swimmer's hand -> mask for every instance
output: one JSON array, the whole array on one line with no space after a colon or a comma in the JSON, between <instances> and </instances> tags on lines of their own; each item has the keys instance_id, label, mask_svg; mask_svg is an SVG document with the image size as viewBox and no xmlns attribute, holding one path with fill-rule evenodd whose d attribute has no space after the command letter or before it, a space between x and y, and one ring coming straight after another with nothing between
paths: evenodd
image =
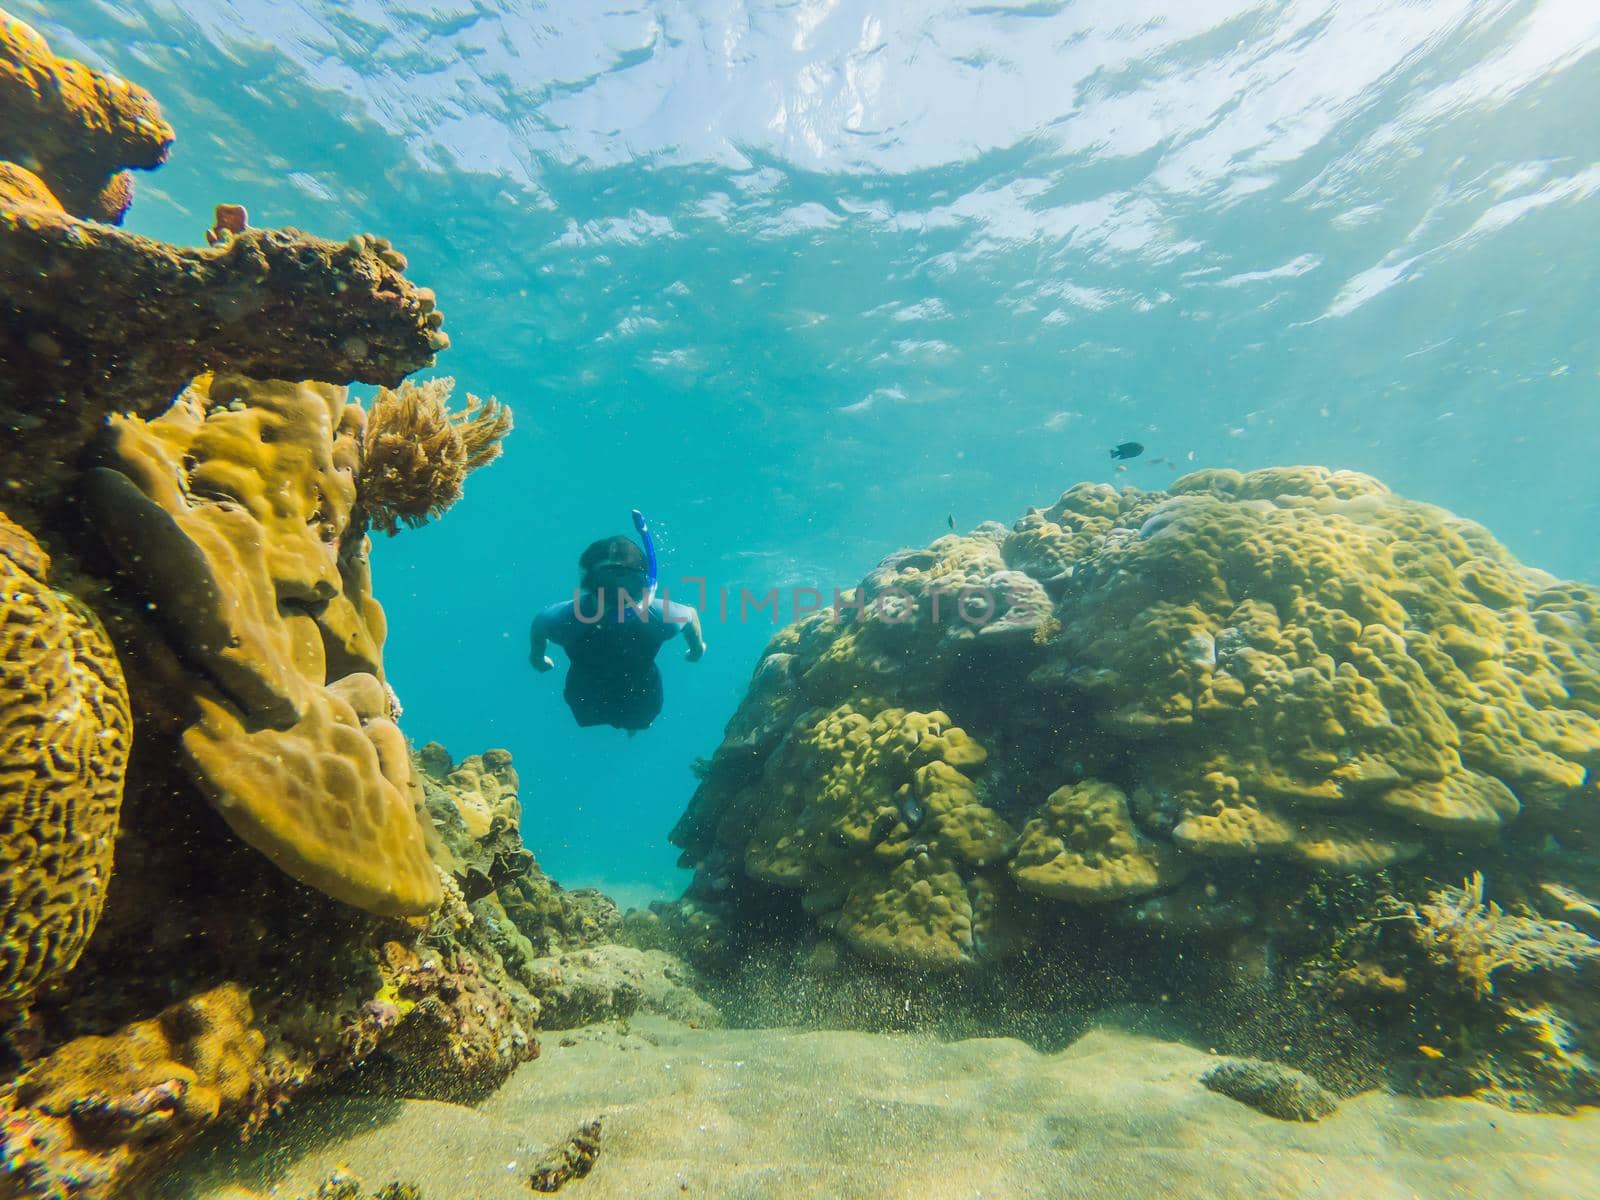
<instances>
[{"instance_id":1,"label":"swimmer's hand","mask_svg":"<svg viewBox=\"0 0 1600 1200\"><path fill-rule=\"evenodd\" d=\"M690 645L685 654L685 660L692 663L700 661L704 654L707 646L703 640Z\"/></svg>"},{"instance_id":2,"label":"swimmer's hand","mask_svg":"<svg viewBox=\"0 0 1600 1200\"><path fill-rule=\"evenodd\" d=\"M555 665L554 661L547 655L540 655L538 656L530 656L530 660L531 664L535 670L541 673L546 673L553 669Z\"/></svg>"}]
</instances>

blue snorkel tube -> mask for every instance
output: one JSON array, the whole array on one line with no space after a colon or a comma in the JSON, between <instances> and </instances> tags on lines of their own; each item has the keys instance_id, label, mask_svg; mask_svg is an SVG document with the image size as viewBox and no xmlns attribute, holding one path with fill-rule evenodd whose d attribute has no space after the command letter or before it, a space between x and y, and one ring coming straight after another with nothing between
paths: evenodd
<instances>
[{"instance_id":1,"label":"blue snorkel tube","mask_svg":"<svg viewBox=\"0 0 1600 1200\"><path fill-rule=\"evenodd\" d=\"M648 607L653 601L656 591L658 575L658 561L654 542L645 519L641 511L636 509L631 513L634 526L642 541L647 565L646 589L643 607Z\"/></svg>"}]
</instances>

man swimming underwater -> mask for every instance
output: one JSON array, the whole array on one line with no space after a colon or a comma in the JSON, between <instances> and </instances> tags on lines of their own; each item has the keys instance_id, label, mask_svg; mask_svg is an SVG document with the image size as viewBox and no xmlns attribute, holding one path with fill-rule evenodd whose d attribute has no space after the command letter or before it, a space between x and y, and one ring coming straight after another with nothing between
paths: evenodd
<instances>
[{"instance_id":1,"label":"man swimming underwater","mask_svg":"<svg viewBox=\"0 0 1600 1200\"><path fill-rule=\"evenodd\" d=\"M570 664L563 695L579 726L610 725L634 733L649 726L663 707L663 685L655 659L661 647L683 629L687 661L698 662L707 649L696 609L655 597L657 566L654 543L641 512L633 511L633 521L644 543L643 550L627 537L615 536L592 543L579 558L580 580L578 599L550 605L535 617L530 632L530 663L541 674L555 667L546 649L550 641L565 648Z\"/></svg>"}]
</instances>

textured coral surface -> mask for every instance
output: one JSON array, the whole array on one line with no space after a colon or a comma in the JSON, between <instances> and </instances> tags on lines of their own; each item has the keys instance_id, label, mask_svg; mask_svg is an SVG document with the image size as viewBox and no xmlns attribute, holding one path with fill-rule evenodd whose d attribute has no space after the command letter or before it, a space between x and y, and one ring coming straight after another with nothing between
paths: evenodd
<instances>
[{"instance_id":1,"label":"textured coral surface","mask_svg":"<svg viewBox=\"0 0 1600 1200\"><path fill-rule=\"evenodd\" d=\"M188 1137L226 1112L239 1112L257 1085L265 1038L255 1027L249 996L238 986L223 985L166 1008L154 1018L135 1022L111 1034L85 1036L64 1045L0 1093L0 1158L8 1165L9 1185L0 1182L0 1194L24 1196L131 1195Z\"/></svg>"},{"instance_id":2,"label":"textured coral surface","mask_svg":"<svg viewBox=\"0 0 1600 1200\"><path fill-rule=\"evenodd\" d=\"M132 730L127 691L116 655L97 618L78 601L48 585L49 560L28 533L0 514L0 1002L17 999L72 968L99 919L110 875Z\"/></svg>"}]
</instances>

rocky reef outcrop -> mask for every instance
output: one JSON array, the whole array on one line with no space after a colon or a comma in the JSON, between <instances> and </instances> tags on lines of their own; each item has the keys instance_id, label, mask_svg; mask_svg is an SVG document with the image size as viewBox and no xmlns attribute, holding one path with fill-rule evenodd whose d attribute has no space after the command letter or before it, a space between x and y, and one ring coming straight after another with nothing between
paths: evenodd
<instances>
[{"instance_id":1,"label":"rocky reef outcrop","mask_svg":"<svg viewBox=\"0 0 1600 1200\"><path fill-rule=\"evenodd\" d=\"M1194 472L1160 493L1082 483L1008 528L996 523L889 556L839 605L790 625L774 638L673 836L697 876L684 901L655 915L655 932L711 961L731 947L807 930L869 961L915 971L1001 974L1090 945L1114 955L1142 939L1238 962L1248 958L1297 1013L1332 996L1308 965L1388 903L1426 912L1426 896L1479 870L1525 920L1543 919L1531 897L1592 895L1600 830L1600 591L1522 566L1485 529L1349 471L1288 469ZM1600 1093L1549 1058L1530 1070L1520 1093L1556 1104ZM1427 1019L1448 1026L1477 1023L1490 988L1450 1004L1429 993ZM1562 986L1563 1038L1586 1047L1596 1005ZM1443 1074L1412 1046L1419 1079ZM1600 949L1574 927L1557 940Z\"/></svg>"},{"instance_id":2,"label":"rocky reef outcrop","mask_svg":"<svg viewBox=\"0 0 1600 1200\"><path fill-rule=\"evenodd\" d=\"M450 382L401 383L448 344L432 293L405 279L406 260L384 240L361 234L333 243L292 230L251 230L235 205L201 249L164 245L114 228L132 197L126 169L158 166L174 136L143 89L55 56L38 34L0 12L0 513L0 1197L132 1197L201 1130L222 1125L253 1131L307 1088L341 1079L417 1097L474 1098L538 1053L541 996L556 985L535 963L602 942L620 920L598 893L566 893L543 875L520 840L516 774L504 750L454 763L435 745L414 756L383 666L386 619L372 588L369 532L438 516L460 497L466 475L497 457L511 414L492 399L450 411ZM344 389L357 380L394 388L365 410Z\"/></svg>"}]
</instances>

